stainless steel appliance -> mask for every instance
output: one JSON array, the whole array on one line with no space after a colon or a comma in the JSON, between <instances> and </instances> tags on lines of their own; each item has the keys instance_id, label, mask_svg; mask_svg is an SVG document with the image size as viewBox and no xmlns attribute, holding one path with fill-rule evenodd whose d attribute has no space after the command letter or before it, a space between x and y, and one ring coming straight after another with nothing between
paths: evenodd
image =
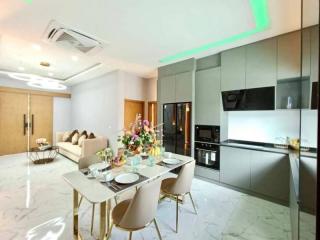
<instances>
[{"instance_id":1,"label":"stainless steel appliance","mask_svg":"<svg viewBox=\"0 0 320 240\"><path fill-rule=\"evenodd\" d=\"M196 162L197 165L218 170L220 165L220 155L219 150L220 148L218 144L220 143L220 126L206 125L196 125L195 128L195 150L194 150Z\"/></svg>"},{"instance_id":2,"label":"stainless steel appliance","mask_svg":"<svg viewBox=\"0 0 320 240\"><path fill-rule=\"evenodd\" d=\"M191 102L181 103L163 104L163 145L166 151L188 156L192 155L191 154L191 105Z\"/></svg>"},{"instance_id":3,"label":"stainless steel appliance","mask_svg":"<svg viewBox=\"0 0 320 240\"><path fill-rule=\"evenodd\" d=\"M258 88L239 90L222 92L222 98L224 111L236 111L247 110L245 111L252 110L275 110L275 87L264 87L262 88Z\"/></svg>"}]
</instances>

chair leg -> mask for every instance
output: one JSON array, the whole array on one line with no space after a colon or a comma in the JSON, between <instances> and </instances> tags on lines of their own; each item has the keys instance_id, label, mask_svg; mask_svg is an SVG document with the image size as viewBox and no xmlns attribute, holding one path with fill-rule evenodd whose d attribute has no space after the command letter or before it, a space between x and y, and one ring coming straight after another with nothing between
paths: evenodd
<instances>
[{"instance_id":1,"label":"chair leg","mask_svg":"<svg viewBox=\"0 0 320 240\"><path fill-rule=\"evenodd\" d=\"M178 233L178 214L179 208L178 210L179 206L178 207L179 202L178 195L176 195L176 233Z\"/></svg>"},{"instance_id":2,"label":"chair leg","mask_svg":"<svg viewBox=\"0 0 320 240\"><path fill-rule=\"evenodd\" d=\"M156 219L154 219L154 223L156 228L159 239L160 240L162 240L161 234L157 223Z\"/></svg>"},{"instance_id":3,"label":"chair leg","mask_svg":"<svg viewBox=\"0 0 320 240\"><path fill-rule=\"evenodd\" d=\"M83 196L81 196L80 199L78 206L78 208L79 208L82 202L83 198Z\"/></svg>"},{"instance_id":4,"label":"chair leg","mask_svg":"<svg viewBox=\"0 0 320 240\"><path fill-rule=\"evenodd\" d=\"M116 206L118 203L117 196L115 196L114 199Z\"/></svg>"},{"instance_id":5,"label":"chair leg","mask_svg":"<svg viewBox=\"0 0 320 240\"><path fill-rule=\"evenodd\" d=\"M91 235L93 235L93 228L94 222L95 208L95 204L93 204L92 213L91 228Z\"/></svg>"},{"instance_id":6,"label":"chair leg","mask_svg":"<svg viewBox=\"0 0 320 240\"><path fill-rule=\"evenodd\" d=\"M191 192L187 193L189 194L193 207L196 215L197 215L197 211L192 197Z\"/></svg>"},{"instance_id":7,"label":"chair leg","mask_svg":"<svg viewBox=\"0 0 320 240\"><path fill-rule=\"evenodd\" d=\"M132 240L132 232L129 232L129 240Z\"/></svg>"},{"instance_id":8,"label":"chair leg","mask_svg":"<svg viewBox=\"0 0 320 240\"><path fill-rule=\"evenodd\" d=\"M114 225L112 221L108 234L107 235L107 240L111 237L111 233L113 228L113 224Z\"/></svg>"}]
</instances>

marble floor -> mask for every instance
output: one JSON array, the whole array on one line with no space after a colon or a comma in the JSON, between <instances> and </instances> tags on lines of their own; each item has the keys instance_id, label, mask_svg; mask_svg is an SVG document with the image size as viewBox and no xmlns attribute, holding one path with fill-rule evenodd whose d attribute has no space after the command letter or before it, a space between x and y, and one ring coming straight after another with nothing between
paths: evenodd
<instances>
[{"instance_id":1,"label":"marble floor","mask_svg":"<svg viewBox=\"0 0 320 240\"><path fill-rule=\"evenodd\" d=\"M51 163L44 165L32 165L25 154L12 155L0 157L0 240L17 240L21 239L32 240L43 240L72 239L72 190L64 181L60 175L77 169L77 165L61 156ZM178 235L173 232L175 224L175 204L167 200L159 204L157 217L163 238L167 240L190 240L195 239L204 240L215 239L232 240L236 239L247 240L274 240L290 239L289 209L285 207L207 182L195 178L192 187L192 193L198 209L198 215L193 214L192 207L189 198L180 209L180 227ZM98 235L98 208L97 208L94 231L94 237L90 236L91 205L84 200L80 210L80 229L84 239L95 239ZM155 228L151 226L143 230L133 233L133 239L157 239ZM128 238L128 234L115 228L110 239L117 240L123 240Z\"/></svg>"}]
</instances>

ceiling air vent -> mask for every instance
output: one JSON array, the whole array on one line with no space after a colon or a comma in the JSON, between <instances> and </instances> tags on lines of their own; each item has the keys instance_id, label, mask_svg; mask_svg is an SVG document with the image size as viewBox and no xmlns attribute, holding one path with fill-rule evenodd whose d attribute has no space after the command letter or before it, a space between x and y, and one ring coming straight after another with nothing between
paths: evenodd
<instances>
[{"instance_id":1,"label":"ceiling air vent","mask_svg":"<svg viewBox=\"0 0 320 240\"><path fill-rule=\"evenodd\" d=\"M102 49L104 44L100 41L95 39L94 38L80 32L64 26L54 20L52 20L49 24L45 32L44 38L47 42L54 43L58 44L58 45L66 47L70 47L70 46L86 54L87 53L95 53L101 50Z\"/></svg>"}]
</instances>

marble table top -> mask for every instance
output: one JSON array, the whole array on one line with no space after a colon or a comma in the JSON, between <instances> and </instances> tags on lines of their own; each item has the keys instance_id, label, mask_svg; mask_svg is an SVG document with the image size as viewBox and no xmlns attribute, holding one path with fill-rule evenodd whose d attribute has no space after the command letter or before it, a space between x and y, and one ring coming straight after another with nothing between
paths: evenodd
<instances>
[{"instance_id":1,"label":"marble table top","mask_svg":"<svg viewBox=\"0 0 320 240\"><path fill-rule=\"evenodd\" d=\"M185 156L176 154L172 154L172 158L179 159L180 163L169 168L155 164L152 166L147 165L147 160L142 161L140 165L136 166L136 172L148 178L144 181L137 184L131 186L123 190L116 193L111 190L107 187L102 184L96 179L90 179L85 176L82 172L78 171L74 171L67 173L63 175L64 180L75 190L79 192L82 196L92 203L100 203L113 198L117 195L123 192L144 184L152 180L165 175L170 171L194 160L192 157ZM124 166L112 169L112 174L115 176L119 175L119 174L132 171L132 167L128 165L124 165ZM161 157L156 158L156 163L162 162L163 158Z\"/></svg>"}]
</instances>

